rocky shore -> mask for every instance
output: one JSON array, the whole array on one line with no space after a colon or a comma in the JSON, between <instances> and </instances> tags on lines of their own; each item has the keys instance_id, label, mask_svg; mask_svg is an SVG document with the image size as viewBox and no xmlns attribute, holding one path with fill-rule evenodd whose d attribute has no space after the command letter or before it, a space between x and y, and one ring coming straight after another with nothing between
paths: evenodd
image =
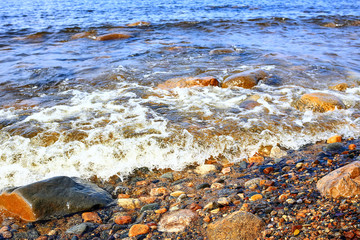
<instances>
[{"instance_id":1,"label":"rocky shore","mask_svg":"<svg viewBox=\"0 0 360 240\"><path fill-rule=\"evenodd\" d=\"M343 141L340 135L324 141L304 147L296 151L286 151L276 147L266 154L266 151L243 162L233 164L228 162L221 156L207 160L205 164L200 166L192 165L180 172L167 169L157 169L151 170L144 168L137 169L123 181L115 176L105 183L95 177L90 180L104 190L102 200L106 206L101 208L97 205L89 205L87 210L69 214L44 220L31 219L27 222L3 210L0 239L116 239L273 239L360 239L360 204L359 200L360 186L359 140L349 139ZM52 208L51 203L39 202L36 206L30 204L33 212L46 208ZM70 201L73 195L65 196L60 192L61 203ZM60 182L48 189L55 192L63 186ZM82 206L88 200L84 199L76 202ZM4 207L4 191L0 197ZM45 215L40 219L48 219ZM110 201L105 199L109 195Z\"/></svg>"}]
</instances>

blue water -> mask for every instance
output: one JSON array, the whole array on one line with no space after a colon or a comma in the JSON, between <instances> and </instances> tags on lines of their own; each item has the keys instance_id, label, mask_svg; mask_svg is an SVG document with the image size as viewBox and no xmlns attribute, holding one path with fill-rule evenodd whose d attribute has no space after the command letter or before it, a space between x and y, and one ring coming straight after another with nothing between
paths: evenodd
<instances>
[{"instance_id":1,"label":"blue water","mask_svg":"<svg viewBox=\"0 0 360 240\"><path fill-rule=\"evenodd\" d=\"M0 184L14 185L51 176L63 174L87 177L94 175L105 178L115 174L126 175L134 168L143 166L180 169L188 163L201 162L210 157L224 157L231 161L242 161L256 152L262 147L279 145L285 149L296 149L306 144L322 140L334 134L341 134L345 137L356 137L360 132L359 120L360 92L360 4L356 1L210 1L79 1L61 0L45 1L27 0L21 1L10 0L0 2ZM163 91L156 86L173 77L214 76L221 82L229 75L249 69L263 69L270 74L268 81L250 89L195 88ZM333 94L344 102L346 109L322 114L297 111L292 104L303 94L317 91ZM110 33L127 33L131 38L109 41L95 41L96 36ZM240 104L249 97L257 99L261 106L251 110L241 108ZM218 48L231 48L233 53L211 56L210 51ZM339 83L346 83L350 87L345 91L335 91L328 88ZM90 32L90 37L73 39L74 34ZM147 21L149 26L127 26L137 21Z\"/></svg>"}]
</instances>

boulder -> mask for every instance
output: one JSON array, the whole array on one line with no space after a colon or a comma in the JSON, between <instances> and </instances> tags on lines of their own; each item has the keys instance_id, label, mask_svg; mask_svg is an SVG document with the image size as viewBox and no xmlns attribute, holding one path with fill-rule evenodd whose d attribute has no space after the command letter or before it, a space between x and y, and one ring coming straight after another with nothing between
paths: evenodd
<instances>
[{"instance_id":1,"label":"boulder","mask_svg":"<svg viewBox=\"0 0 360 240\"><path fill-rule=\"evenodd\" d=\"M189 226L193 221L197 219L198 215L196 213L189 209L182 209L176 211L165 213L160 220L158 230L164 232L183 232L187 226Z\"/></svg>"},{"instance_id":2,"label":"boulder","mask_svg":"<svg viewBox=\"0 0 360 240\"><path fill-rule=\"evenodd\" d=\"M197 87L214 86L219 86L219 82L216 78L209 76L205 77L194 77L176 78L170 79L163 83L158 85L159 88L164 89L170 89L178 87L179 88Z\"/></svg>"},{"instance_id":3,"label":"boulder","mask_svg":"<svg viewBox=\"0 0 360 240\"><path fill-rule=\"evenodd\" d=\"M244 88L249 89L253 87L258 84L259 81L264 79L269 76L267 75L269 74L262 70L251 70L243 72L232 75L225 79L226 80L222 83L222 87L225 88L241 87Z\"/></svg>"},{"instance_id":4,"label":"boulder","mask_svg":"<svg viewBox=\"0 0 360 240\"><path fill-rule=\"evenodd\" d=\"M336 108L340 109L344 109L345 107L344 103L338 98L336 96L326 93L315 92L315 93L306 94L302 95L300 99L294 103L294 107L301 111L310 110L314 111L315 112L323 112L335 110Z\"/></svg>"},{"instance_id":5,"label":"boulder","mask_svg":"<svg viewBox=\"0 0 360 240\"><path fill-rule=\"evenodd\" d=\"M231 53L235 52L235 50L230 48L216 48L218 49L214 49L209 52L210 55L217 55Z\"/></svg>"},{"instance_id":6,"label":"boulder","mask_svg":"<svg viewBox=\"0 0 360 240\"><path fill-rule=\"evenodd\" d=\"M131 35L124 33L111 33L109 34L101 35L97 37L96 38L97 41L102 41L113 40L122 39L126 39L131 37Z\"/></svg>"},{"instance_id":7,"label":"boulder","mask_svg":"<svg viewBox=\"0 0 360 240\"><path fill-rule=\"evenodd\" d=\"M322 196L331 198L346 197L353 197L360 194L360 161L356 161L351 163L333 171L319 180L317 183L317 188L320 192Z\"/></svg>"},{"instance_id":8,"label":"boulder","mask_svg":"<svg viewBox=\"0 0 360 240\"><path fill-rule=\"evenodd\" d=\"M127 25L128 27L143 26L149 26L152 24L149 22L143 21L139 21L137 22L131 23Z\"/></svg>"},{"instance_id":9,"label":"boulder","mask_svg":"<svg viewBox=\"0 0 360 240\"><path fill-rule=\"evenodd\" d=\"M247 240L253 240L262 237L262 232L265 228L265 224L260 218L249 212L238 211L226 216L226 217L208 225L207 230L207 235L209 240L232 240L236 239Z\"/></svg>"},{"instance_id":10,"label":"boulder","mask_svg":"<svg viewBox=\"0 0 360 240\"><path fill-rule=\"evenodd\" d=\"M77 212L89 210L95 207L103 207L108 205L113 202L111 195L104 190L84 180L74 177L59 176L48 179L23 186L5 189L1 191L0 198L0 207L13 214L18 216L26 221L33 221L49 219L53 217L59 217Z\"/></svg>"}]
</instances>

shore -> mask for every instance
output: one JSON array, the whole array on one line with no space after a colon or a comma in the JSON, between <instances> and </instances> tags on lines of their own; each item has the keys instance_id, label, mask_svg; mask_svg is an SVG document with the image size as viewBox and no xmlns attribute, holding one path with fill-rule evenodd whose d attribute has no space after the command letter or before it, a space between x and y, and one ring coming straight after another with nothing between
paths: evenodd
<instances>
[{"instance_id":1,"label":"shore","mask_svg":"<svg viewBox=\"0 0 360 240\"><path fill-rule=\"evenodd\" d=\"M208 239L208 228L211 223L216 231L222 231L220 226L218 230L214 224L234 212L241 211L252 213L263 221L265 227L261 234L267 239L360 239L360 206L359 197L330 199L322 196L316 187L318 181L332 171L359 159L360 150L352 145L349 150L350 143L360 147L360 140L347 139L335 144L329 144L324 141L304 147L296 151L288 151L280 158L259 155L252 163L230 163L221 157L210 159L202 166L191 165L182 171L173 171L169 169L155 170L144 168L138 169L122 181L115 177L105 183L95 177L90 180L111 194L117 203L105 208L83 213L78 213L58 219L28 223L4 214L0 232L3 239L137 239ZM184 216L176 223L164 224L164 217L171 212L178 212L182 209L190 209L183 212ZM166 232L171 224L179 226L178 232Z\"/></svg>"}]
</instances>

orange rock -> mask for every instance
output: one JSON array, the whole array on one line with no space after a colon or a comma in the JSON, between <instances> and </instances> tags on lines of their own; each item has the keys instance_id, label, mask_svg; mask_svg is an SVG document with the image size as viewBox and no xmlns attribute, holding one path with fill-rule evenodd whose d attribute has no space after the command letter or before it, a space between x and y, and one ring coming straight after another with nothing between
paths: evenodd
<instances>
[{"instance_id":1,"label":"orange rock","mask_svg":"<svg viewBox=\"0 0 360 240\"><path fill-rule=\"evenodd\" d=\"M345 107L344 103L338 98L336 96L326 93L314 92L316 93L305 94L296 102L294 103L294 107L301 111L310 110L314 111L315 112L321 112L332 111L336 109L344 109Z\"/></svg>"},{"instance_id":2,"label":"orange rock","mask_svg":"<svg viewBox=\"0 0 360 240\"><path fill-rule=\"evenodd\" d=\"M264 197L260 194L256 194L250 197L251 202L252 201L256 201L261 199Z\"/></svg>"},{"instance_id":3,"label":"orange rock","mask_svg":"<svg viewBox=\"0 0 360 240\"><path fill-rule=\"evenodd\" d=\"M342 141L342 137L340 135L336 135L334 136L333 136L327 139L327 143L332 143L341 142Z\"/></svg>"},{"instance_id":4,"label":"orange rock","mask_svg":"<svg viewBox=\"0 0 360 240\"><path fill-rule=\"evenodd\" d=\"M38 240L47 240L48 238L49 237L45 235L41 235L43 236L39 236L39 237L35 239Z\"/></svg>"},{"instance_id":5,"label":"orange rock","mask_svg":"<svg viewBox=\"0 0 360 240\"><path fill-rule=\"evenodd\" d=\"M153 203L156 201L156 197L141 197L139 198L141 202L146 203L148 204Z\"/></svg>"},{"instance_id":6,"label":"orange rock","mask_svg":"<svg viewBox=\"0 0 360 240\"><path fill-rule=\"evenodd\" d=\"M85 212L83 213L82 214L82 218L84 221L85 222L92 222L101 224L102 222L101 218L99 216L96 212Z\"/></svg>"},{"instance_id":7,"label":"orange rock","mask_svg":"<svg viewBox=\"0 0 360 240\"><path fill-rule=\"evenodd\" d=\"M164 84L159 84L158 87L162 89L170 89L178 87L179 88L199 87L212 86L219 86L219 82L216 78L209 76L207 77L192 77L180 78L176 78L170 79L163 83Z\"/></svg>"},{"instance_id":8,"label":"orange rock","mask_svg":"<svg viewBox=\"0 0 360 240\"><path fill-rule=\"evenodd\" d=\"M136 182L136 186L144 186L148 184L149 183L145 180L141 181Z\"/></svg>"},{"instance_id":9,"label":"orange rock","mask_svg":"<svg viewBox=\"0 0 360 240\"><path fill-rule=\"evenodd\" d=\"M73 34L75 35L71 36L71 39L74 40L82 38L87 38L93 36L94 36L94 32L82 32L81 33Z\"/></svg>"},{"instance_id":10,"label":"orange rock","mask_svg":"<svg viewBox=\"0 0 360 240\"><path fill-rule=\"evenodd\" d=\"M131 216L118 216L116 217L115 217L114 221L116 224L123 225L128 224L132 222L132 220Z\"/></svg>"},{"instance_id":11,"label":"orange rock","mask_svg":"<svg viewBox=\"0 0 360 240\"><path fill-rule=\"evenodd\" d=\"M167 210L166 208L160 208L162 209L155 210L155 213L160 214L162 214L168 211Z\"/></svg>"},{"instance_id":12,"label":"orange rock","mask_svg":"<svg viewBox=\"0 0 360 240\"><path fill-rule=\"evenodd\" d=\"M269 174L274 171L274 168L272 167L268 167L264 169L263 172L265 174Z\"/></svg>"},{"instance_id":13,"label":"orange rock","mask_svg":"<svg viewBox=\"0 0 360 240\"><path fill-rule=\"evenodd\" d=\"M143 21L139 21L137 22L131 23L126 26L132 27L137 26L149 26L152 24L149 22Z\"/></svg>"},{"instance_id":14,"label":"orange rock","mask_svg":"<svg viewBox=\"0 0 360 240\"><path fill-rule=\"evenodd\" d=\"M279 196L279 200L282 202L286 200L289 196L289 194L282 194Z\"/></svg>"},{"instance_id":15,"label":"orange rock","mask_svg":"<svg viewBox=\"0 0 360 240\"><path fill-rule=\"evenodd\" d=\"M189 208L194 211L199 210L197 209L202 209L202 207L196 203L192 203Z\"/></svg>"},{"instance_id":16,"label":"orange rock","mask_svg":"<svg viewBox=\"0 0 360 240\"><path fill-rule=\"evenodd\" d=\"M203 222L210 223L211 222L211 218L207 215L208 216L205 216L203 220L205 221Z\"/></svg>"},{"instance_id":17,"label":"orange rock","mask_svg":"<svg viewBox=\"0 0 360 240\"><path fill-rule=\"evenodd\" d=\"M32 210L31 206L27 203L25 199L13 192L9 194L5 193L1 194L0 201L0 207L4 209L6 209L13 214L17 215L19 216L26 221L36 221L37 219L36 215L35 214Z\"/></svg>"},{"instance_id":18,"label":"orange rock","mask_svg":"<svg viewBox=\"0 0 360 240\"><path fill-rule=\"evenodd\" d=\"M277 190L277 187L271 186L270 186L264 191L271 192Z\"/></svg>"},{"instance_id":19,"label":"orange rock","mask_svg":"<svg viewBox=\"0 0 360 240\"><path fill-rule=\"evenodd\" d=\"M152 196L157 196L155 197L167 195L168 193L168 192L167 188L163 187L159 187L161 188L155 188L151 189L150 194Z\"/></svg>"},{"instance_id":20,"label":"orange rock","mask_svg":"<svg viewBox=\"0 0 360 240\"><path fill-rule=\"evenodd\" d=\"M346 83L341 83L339 84L338 84L334 86L333 86L328 87L333 90L340 91L344 91L348 88L348 84Z\"/></svg>"},{"instance_id":21,"label":"orange rock","mask_svg":"<svg viewBox=\"0 0 360 240\"><path fill-rule=\"evenodd\" d=\"M356 145L354 144L350 144L348 148L350 149L348 150L355 150L356 149Z\"/></svg>"},{"instance_id":22,"label":"orange rock","mask_svg":"<svg viewBox=\"0 0 360 240\"><path fill-rule=\"evenodd\" d=\"M260 156L252 156L254 157L250 157L248 160L249 163L260 163L260 164L264 162L264 157Z\"/></svg>"},{"instance_id":23,"label":"orange rock","mask_svg":"<svg viewBox=\"0 0 360 240\"><path fill-rule=\"evenodd\" d=\"M320 179L317 183L317 188L323 196L328 197L336 198L340 197L344 197L346 198L355 196L360 194L360 161L355 161L331 172L327 175Z\"/></svg>"},{"instance_id":24,"label":"orange rock","mask_svg":"<svg viewBox=\"0 0 360 240\"><path fill-rule=\"evenodd\" d=\"M129 231L129 237L132 237L148 233L150 230L149 226L144 224L136 224L132 226Z\"/></svg>"},{"instance_id":25,"label":"orange rock","mask_svg":"<svg viewBox=\"0 0 360 240\"><path fill-rule=\"evenodd\" d=\"M107 34L96 37L96 40L99 41L115 40L120 39L126 39L131 37L131 35L123 33L109 33L111 34Z\"/></svg>"},{"instance_id":26,"label":"orange rock","mask_svg":"<svg viewBox=\"0 0 360 240\"><path fill-rule=\"evenodd\" d=\"M121 198L130 198L130 195L126 194L118 194L118 198L120 199Z\"/></svg>"},{"instance_id":27,"label":"orange rock","mask_svg":"<svg viewBox=\"0 0 360 240\"><path fill-rule=\"evenodd\" d=\"M261 70L250 70L244 72L238 73L230 76L222 83L222 87L225 88L241 87L244 88L249 89L255 86L260 80L265 79L268 75L265 71Z\"/></svg>"}]
</instances>

